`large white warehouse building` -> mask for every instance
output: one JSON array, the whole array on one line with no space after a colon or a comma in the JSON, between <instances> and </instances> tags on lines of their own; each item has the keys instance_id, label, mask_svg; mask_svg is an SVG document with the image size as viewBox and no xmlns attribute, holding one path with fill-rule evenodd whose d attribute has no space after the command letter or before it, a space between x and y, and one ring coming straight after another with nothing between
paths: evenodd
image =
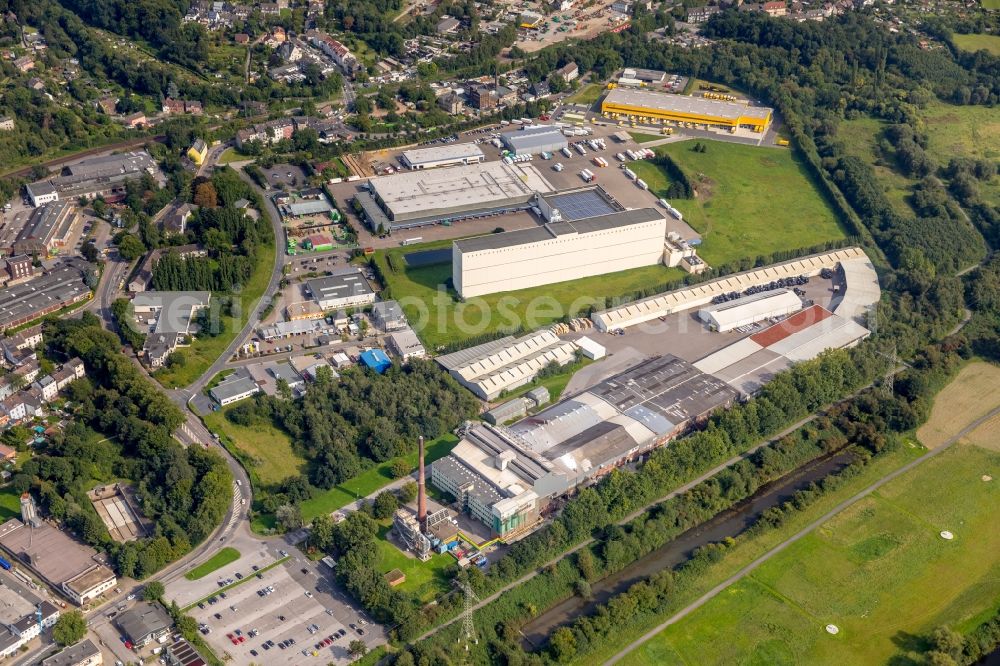
<instances>
[{"instance_id":1,"label":"large white warehouse building","mask_svg":"<svg viewBox=\"0 0 1000 666\"><path fill-rule=\"evenodd\" d=\"M481 149L474 143L457 143L425 148L415 149L404 151L401 158L403 164L412 170L418 170L460 165L478 164L485 161L485 156Z\"/></svg>"},{"instance_id":2,"label":"large white warehouse building","mask_svg":"<svg viewBox=\"0 0 1000 666\"><path fill-rule=\"evenodd\" d=\"M455 241L453 245L453 281L456 291L464 298L572 280L660 263L663 257L666 220L662 213L653 208L643 208L526 229Z\"/></svg>"},{"instance_id":3,"label":"large white warehouse building","mask_svg":"<svg viewBox=\"0 0 1000 666\"><path fill-rule=\"evenodd\" d=\"M717 332L726 332L743 326L747 326L774 317L781 317L799 311L803 306L801 299L789 289L777 289L747 296L708 306L699 310L699 318Z\"/></svg>"}]
</instances>

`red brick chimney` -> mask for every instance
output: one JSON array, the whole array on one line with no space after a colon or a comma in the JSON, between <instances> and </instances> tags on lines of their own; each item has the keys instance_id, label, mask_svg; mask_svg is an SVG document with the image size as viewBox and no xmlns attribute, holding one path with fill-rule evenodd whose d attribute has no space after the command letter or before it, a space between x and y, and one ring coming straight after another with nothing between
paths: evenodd
<instances>
[{"instance_id":1,"label":"red brick chimney","mask_svg":"<svg viewBox=\"0 0 1000 666\"><path fill-rule=\"evenodd\" d=\"M423 436L419 436L419 443L418 483L418 500L417 517L422 531L426 529L427 507L426 503L425 472L425 461L424 440Z\"/></svg>"}]
</instances>

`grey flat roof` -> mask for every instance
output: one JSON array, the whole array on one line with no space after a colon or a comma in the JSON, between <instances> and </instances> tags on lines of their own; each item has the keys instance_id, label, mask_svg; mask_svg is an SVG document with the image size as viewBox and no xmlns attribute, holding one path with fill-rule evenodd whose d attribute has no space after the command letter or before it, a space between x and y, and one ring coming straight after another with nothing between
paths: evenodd
<instances>
[{"instance_id":1,"label":"grey flat roof","mask_svg":"<svg viewBox=\"0 0 1000 666\"><path fill-rule=\"evenodd\" d=\"M391 212L395 219L400 220L440 211L444 214L453 209L463 207L486 207L513 200L527 200L536 192L549 192L553 189L535 169L498 162L487 162L480 164L464 165L428 170L406 171L391 175L372 178L370 184L372 192Z\"/></svg>"},{"instance_id":2,"label":"grey flat roof","mask_svg":"<svg viewBox=\"0 0 1000 666\"><path fill-rule=\"evenodd\" d=\"M384 322L396 322L403 319L404 315L397 301L393 300L376 302L372 307L373 316L374 315Z\"/></svg>"},{"instance_id":3,"label":"grey flat roof","mask_svg":"<svg viewBox=\"0 0 1000 666\"><path fill-rule=\"evenodd\" d=\"M663 415L673 424L680 425L691 419L696 419L712 410L737 398L739 394L726 383L716 377L703 373L689 363L675 356L668 354L650 360L602 382L587 391L606 401L620 411L627 413L635 407L640 405Z\"/></svg>"},{"instance_id":4,"label":"grey flat roof","mask_svg":"<svg viewBox=\"0 0 1000 666\"><path fill-rule=\"evenodd\" d=\"M40 666L74 666L88 658L96 655L101 652L94 643L88 638L81 642L66 648L62 651L42 661Z\"/></svg>"},{"instance_id":5,"label":"grey flat roof","mask_svg":"<svg viewBox=\"0 0 1000 666\"><path fill-rule=\"evenodd\" d=\"M159 311L155 328L155 334L185 333L189 331L191 319L195 310L206 306L210 303L211 293L207 291L171 291L163 292L154 291L150 292L141 292L135 295L132 302L134 308L151 308Z\"/></svg>"},{"instance_id":6,"label":"grey flat roof","mask_svg":"<svg viewBox=\"0 0 1000 666\"><path fill-rule=\"evenodd\" d=\"M739 103L682 95L663 93L639 89L619 87L610 91L603 102L647 108L668 113L682 113L721 118L734 121L741 117L753 118L763 120L774 111L769 107L754 107Z\"/></svg>"},{"instance_id":7,"label":"grey flat roof","mask_svg":"<svg viewBox=\"0 0 1000 666\"><path fill-rule=\"evenodd\" d=\"M332 210L332 207L324 195L319 200L312 200L292 203L282 207L290 214L294 216L326 213Z\"/></svg>"},{"instance_id":8,"label":"grey flat roof","mask_svg":"<svg viewBox=\"0 0 1000 666\"><path fill-rule=\"evenodd\" d=\"M56 192L56 188L51 183L44 181L39 181L41 182L32 183L25 185L26 189L30 195L36 196L50 194Z\"/></svg>"},{"instance_id":9,"label":"grey flat roof","mask_svg":"<svg viewBox=\"0 0 1000 666\"><path fill-rule=\"evenodd\" d=\"M534 149L554 144L566 145L568 142L561 129L553 126L535 125L525 127L519 130L502 133L503 140L516 151Z\"/></svg>"},{"instance_id":10,"label":"grey flat roof","mask_svg":"<svg viewBox=\"0 0 1000 666\"><path fill-rule=\"evenodd\" d=\"M153 634L168 628L172 625L172 621L165 611L157 605L141 602L131 609L119 614L115 621L118 626L131 641L138 642Z\"/></svg>"},{"instance_id":11,"label":"grey flat roof","mask_svg":"<svg viewBox=\"0 0 1000 666\"><path fill-rule=\"evenodd\" d=\"M318 301L337 299L374 293L361 271L357 269L325 277L307 280L305 284L313 298Z\"/></svg>"},{"instance_id":12,"label":"grey flat roof","mask_svg":"<svg viewBox=\"0 0 1000 666\"><path fill-rule=\"evenodd\" d=\"M484 159L485 155L475 143L456 143L404 151L402 156L408 164L417 165L449 160L474 159Z\"/></svg>"},{"instance_id":13,"label":"grey flat roof","mask_svg":"<svg viewBox=\"0 0 1000 666\"><path fill-rule=\"evenodd\" d=\"M0 330L8 327L11 323L55 304L66 303L75 298L80 297L90 291L83 282L83 269L87 266L83 261L72 259L65 259L48 273L18 285L10 286L0 290Z\"/></svg>"},{"instance_id":14,"label":"grey flat roof","mask_svg":"<svg viewBox=\"0 0 1000 666\"><path fill-rule=\"evenodd\" d=\"M241 395L259 388L250 376L248 371L244 368L240 368L231 375L223 379L219 384L212 388L210 392L219 402L236 396Z\"/></svg>"},{"instance_id":15,"label":"grey flat roof","mask_svg":"<svg viewBox=\"0 0 1000 666\"><path fill-rule=\"evenodd\" d=\"M462 252L472 252L505 248L534 243L570 234L584 234L624 227L663 219L663 214L652 208L644 208L617 212L591 218L548 224L541 227L530 228L454 241L454 245Z\"/></svg>"}]
</instances>

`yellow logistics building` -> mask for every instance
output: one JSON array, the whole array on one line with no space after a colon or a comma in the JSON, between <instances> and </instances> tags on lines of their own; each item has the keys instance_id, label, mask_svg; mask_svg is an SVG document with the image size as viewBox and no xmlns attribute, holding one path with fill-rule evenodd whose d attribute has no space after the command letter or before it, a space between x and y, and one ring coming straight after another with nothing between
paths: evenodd
<instances>
[{"instance_id":1,"label":"yellow logistics building","mask_svg":"<svg viewBox=\"0 0 1000 666\"><path fill-rule=\"evenodd\" d=\"M773 112L771 108L750 106L744 103L662 93L647 90L618 87L608 92L602 103L602 113L612 118L655 122L670 121L674 122L702 124L733 129L742 128L764 133L770 124Z\"/></svg>"},{"instance_id":2,"label":"yellow logistics building","mask_svg":"<svg viewBox=\"0 0 1000 666\"><path fill-rule=\"evenodd\" d=\"M187 151L187 155L195 165L201 166L203 163L207 155L207 144L201 139L197 139Z\"/></svg>"}]
</instances>

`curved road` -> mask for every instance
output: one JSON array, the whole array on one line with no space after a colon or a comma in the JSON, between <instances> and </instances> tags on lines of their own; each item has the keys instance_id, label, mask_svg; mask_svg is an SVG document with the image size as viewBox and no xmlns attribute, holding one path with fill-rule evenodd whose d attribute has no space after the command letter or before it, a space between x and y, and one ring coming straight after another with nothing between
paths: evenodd
<instances>
[{"instance_id":1,"label":"curved road","mask_svg":"<svg viewBox=\"0 0 1000 666\"><path fill-rule=\"evenodd\" d=\"M779 544L719 584L629 645L605 662L605 666L609 666L616 663L669 626L681 620L710 601L724 590L740 580L763 564L806 536L841 512L893 480L936 456L947 449L984 423L1000 413L1000 408L996 408L966 426L957 434L938 447L883 477L852 497L842 502L795 534Z\"/></svg>"}]
</instances>

